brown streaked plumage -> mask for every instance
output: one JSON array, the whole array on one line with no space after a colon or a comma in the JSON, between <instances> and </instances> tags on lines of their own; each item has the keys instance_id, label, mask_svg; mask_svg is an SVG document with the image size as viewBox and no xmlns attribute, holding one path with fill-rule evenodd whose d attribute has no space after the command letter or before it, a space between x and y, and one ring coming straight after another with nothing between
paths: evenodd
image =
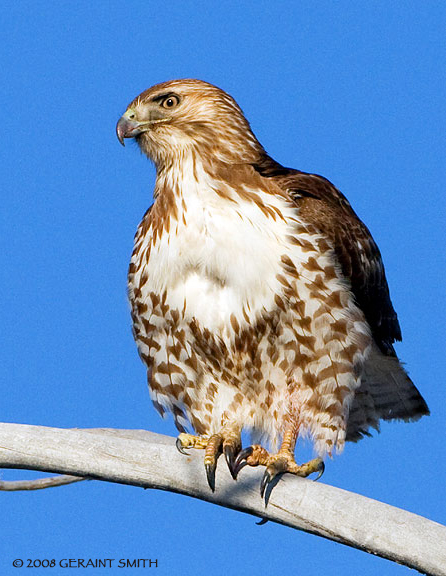
<instances>
[{"instance_id":1,"label":"brown streaked plumage","mask_svg":"<svg viewBox=\"0 0 446 576\"><path fill-rule=\"evenodd\" d=\"M141 149L157 166L154 202L138 228L129 273L129 290L135 339L148 372L149 385L154 405L162 415L170 410L181 433L177 445L181 451L188 447L205 448L205 467L210 485L214 490L216 461L223 451L234 479L245 464L267 466L261 487L262 494L276 473L289 472L302 476L323 471L323 456L343 447L345 440L358 440L383 419L416 420L429 410L398 360L393 345L402 335L391 301L380 253L367 227L359 219L344 196L326 178L283 167L267 155L235 101L219 88L198 80L177 80L153 86L135 99L117 125L118 139L135 138ZM312 437L318 458L299 467L294 460L295 439L304 434ZM272 455L260 444L241 450L240 432L245 427L257 438L281 449ZM185 432L191 425L197 436Z\"/></svg>"}]
</instances>

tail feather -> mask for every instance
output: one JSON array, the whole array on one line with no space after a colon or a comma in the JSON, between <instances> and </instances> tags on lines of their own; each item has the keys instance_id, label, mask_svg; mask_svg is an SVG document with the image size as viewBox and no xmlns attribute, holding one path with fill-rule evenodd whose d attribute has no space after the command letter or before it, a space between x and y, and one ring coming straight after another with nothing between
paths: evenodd
<instances>
[{"instance_id":1,"label":"tail feather","mask_svg":"<svg viewBox=\"0 0 446 576\"><path fill-rule=\"evenodd\" d=\"M426 403L397 358L392 356L384 356L376 346L373 350L364 367L364 372L361 385L357 391L350 410L347 427L347 441L357 441L365 435L369 436L371 427L379 432L379 420L402 420L407 422L418 420L421 416L430 414Z\"/></svg>"}]
</instances>

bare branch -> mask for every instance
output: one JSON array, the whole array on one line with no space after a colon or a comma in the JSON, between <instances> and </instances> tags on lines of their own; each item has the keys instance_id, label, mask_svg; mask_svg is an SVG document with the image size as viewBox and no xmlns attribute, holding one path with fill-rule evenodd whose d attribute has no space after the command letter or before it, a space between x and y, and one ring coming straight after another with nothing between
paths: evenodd
<instances>
[{"instance_id":1,"label":"bare branch","mask_svg":"<svg viewBox=\"0 0 446 576\"><path fill-rule=\"evenodd\" d=\"M13 481L0 481L0 491L26 491L43 489L65 485L85 480L85 478L67 475L63 475L61 476L56 476L37 479L33 480Z\"/></svg>"},{"instance_id":2,"label":"bare branch","mask_svg":"<svg viewBox=\"0 0 446 576\"><path fill-rule=\"evenodd\" d=\"M258 492L260 470L246 468L235 483L224 465L220 465L217 472L216 492L212 493L206 483L201 454L196 451L186 457L178 453L174 444L174 439L145 431L100 429L90 430L70 430L13 424L0 424L0 467L30 469L98 479L113 482L180 493L244 512L333 540L397 562L429 575L446 576L446 527L406 511L331 486L285 475L273 490L266 508Z\"/></svg>"}]
</instances>

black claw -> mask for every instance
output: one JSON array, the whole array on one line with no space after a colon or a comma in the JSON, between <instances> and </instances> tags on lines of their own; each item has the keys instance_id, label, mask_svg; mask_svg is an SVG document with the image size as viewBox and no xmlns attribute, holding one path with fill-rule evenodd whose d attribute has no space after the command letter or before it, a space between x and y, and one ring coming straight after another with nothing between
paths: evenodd
<instances>
[{"instance_id":1,"label":"black claw","mask_svg":"<svg viewBox=\"0 0 446 576\"><path fill-rule=\"evenodd\" d=\"M268 485L273 479L273 477L268 470L265 470L265 472L262 478L261 484L260 487L260 494L262 499L263 499L265 491Z\"/></svg>"},{"instance_id":2,"label":"black claw","mask_svg":"<svg viewBox=\"0 0 446 576\"><path fill-rule=\"evenodd\" d=\"M215 492L215 478L216 466L216 462L212 463L214 464L205 464L206 473L209 486L211 488L212 492Z\"/></svg>"},{"instance_id":3,"label":"black claw","mask_svg":"<svg viewBox=\"0 0 446 576\"><path fill-rule=\"evenodd\" d=\"M239 452L235 461L235 466L238 466L241 462L245 460L251 455L253 451L253 447L249 446Z\"/></svg>"},{"instance_id":4,"label":"black claw","mask_svg":"<svg viewBox=\"0 0 446 576\"><path fill-rule=\"evenodd\" d=\"M318 481L321 477L323 474L325 470L325 466L324 462L321 462L318 468L318 475L314 480L314 481Z\"/></svg>"},{"instance_id":5,"label":"black claw","mask_svg":"<svg viewBox=\"0 0 446 576\"><path fill-rule=\"evenodd\" d=\"M188 455L188 452L185 451L179 438L177 438L176 443L176 447L181 454Z\"/></svg>"},{"instance_id":6,"label":"black claw","mask_svg":"<svg viewBox=\"0 0 446 576\"><path fill-rule=\"evenodd\" d=\"M260 518L262 519L258 522L256 522L256 526L257 524L258 526L266 524L269 520L266 518Z\"/></svg>"},{"instance_id":7,"label":"black claw","mask_svg":"<svg viewBox=\"0 0 446 576\"><path fill-rule=\"evenodd\" d=\"M235 481L237 477L235 473L235 460L234 451L232 447L228 445L223 448L223 450L228 467L231 474L231 475Z\"/></svg>"},{"instance_id":8,"label":"black claw","mask_svg":"<svg viewBox=\"0 0 446 576\"><path fill-rule=\"evenodd\" d=\"M251 455L253 451L253 447L249 446L239 452L237 456L233 465L233 475L234 479L236 479L241 469L245 467L248 463L247 462L247 458Z\"/></svg>"},{"instance_id":9,"label":"black claw","mask_svg":"<svg viewBox=\"0 0 446 576\"><path fill-rule=\"evenodd\" d=\"M236 480L239 473L244 467L248 465L247 461L245 460L243 460L237 464L237 463L234 465L233 476L235 480Z\"/></svg>"},{"instance_id":10,"label":"black claw","mask_svg":"<svg viewBox=\"0 0 446 576\"><path fill-rule=\"evenodd\" d=\"M248 446L248 447L240 451L237 457L236 462L247 459L253 452L253 446Z\"/></svg>"}]
</instances>

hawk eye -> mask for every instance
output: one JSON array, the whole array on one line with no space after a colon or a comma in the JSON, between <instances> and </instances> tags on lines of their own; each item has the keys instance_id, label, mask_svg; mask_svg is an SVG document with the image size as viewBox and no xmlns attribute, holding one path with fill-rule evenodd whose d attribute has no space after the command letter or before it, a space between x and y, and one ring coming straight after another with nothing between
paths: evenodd
<instances>
[{"instance_id":1,"label":"hawk eye","mask_svg":"<svg viewBox=\"0 0 446 576\"><path fill-rule=\"evenodd\" d=\"M178 105L179 103L179 98L175 95L172 95L168 96L162 100L161 105L165 108L172 108Z\"/></svg>"}]
</instances>

